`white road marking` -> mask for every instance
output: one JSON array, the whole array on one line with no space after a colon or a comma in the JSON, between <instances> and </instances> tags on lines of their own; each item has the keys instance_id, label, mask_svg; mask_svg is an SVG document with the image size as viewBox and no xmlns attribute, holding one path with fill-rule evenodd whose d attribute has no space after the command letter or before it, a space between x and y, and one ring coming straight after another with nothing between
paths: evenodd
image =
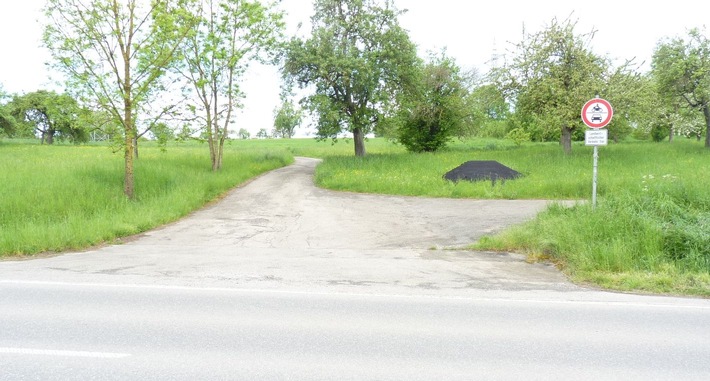
<instances>
[{"instance_id":1,"label":"white road marking","mask_svg":"<svg viewBox=\"0 0 710 381\"><path fill-rule=\"evenodd\" d=\"M90 358L113 359L118 359L132 356L130 354L120 353L95 352L83 351L55 350L24 348L20 348L0 347L0 354L32 355L37 355L61 357L77 357Z\"/></svg>"},{"instance_id":2,"label":"white road marking","mask_svg":"<svg viewBox=\"0 0 710 381\"><path fill-rule=\"evenodd\" d=\"M685 298L678 298L659 296L637 296L640 300L572 299L533 298L526 299L515 297L485 296L448 296L375 293L328 292L270 289L185 286L150 284L83 283L73 282L38 281L25 280L0 280L0 284L51 286L80 287L127 289L145 289L183 291L221 292L247 294L259 293L263 294L344 297L363 297L386 298L415 299L433 299L478 302L504 303L513 302L528 304L586 305L595 306L622 307L632 307L710 310L710 303L707 299ZM600 292L601 295L613 296L616 294ZM647 301L643 301L644 298L652 298Z\"/></svg>"}]
</instances>

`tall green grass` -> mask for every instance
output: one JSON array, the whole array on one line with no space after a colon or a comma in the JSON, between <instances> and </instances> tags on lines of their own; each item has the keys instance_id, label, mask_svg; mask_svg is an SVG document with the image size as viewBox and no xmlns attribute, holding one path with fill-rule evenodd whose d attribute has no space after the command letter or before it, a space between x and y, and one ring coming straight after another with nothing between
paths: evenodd
<instances>
[{"instance_id":1,"label":"tall green grass","mask_svg":"<svg viewBox=\"0 0 710 381\"><path fill-rule=\"evenodd\" d=\"M43 252L83 248L141 232L177 219L216 198L234 186L261 173L291 163L293 158L285 150L237 149L228 147L222 171L215 173L210 170L208 152L205 146L186 145L171 147L165 152L150 146L141 148L140 157L135 163L136 199L131 201L123 196L123 161L121 155L111 153L107 147L58 145L50 146L4 143L0 148L0 256L33 254Z\"/></svg>"},{"instance_id":2,"label":"tall green grass","mask_svg":"<svg viewBox=\"0 0 710 381\"><path fill-rule=\"evenodd\" d=\"M483 145L467 147L460 146L442 152L413 154L403 152L398 153L371 154L363 158L342 156L327 157L316 173L316 182L321 186L332 189L361 192L421 196L464 198L502 198L506 199L525 198L582 198L590 187L591 175L585 177L585 170L591 173L591 159L580 150L570 157L565 156L557 145L541 145L516 148L516 147L487 143ZM446 172L469 160L495 160L522 173L523 177L513 181L451 182L442 178ZM586 161L590 163L589 168L585 168Z\"/></svg>"},{"instance_id":3,"label":"tall green grass","mask_svg":"<svg viewBox=\"0 0 710 381\"><path fill-rule=\"evenodd\" d=\"M393 151L388 153L371 154L363 158L351 156L328 156L317 169L316 180L319 185L330 189L372 193L442 197L523 199L590 199L592 189L592 148L577 144L571 155L565 155L557 144L533 144L517 147L504 141L473 141L461 142L442 152L413 154ZM710 156L701 145L691 142L679 141L673 144L631 143L617 144L600 148L598 183L598 194L602 196L620 191L642 190L644 176L653 175L657 177L668 175L705 182L709 176L700 169L710 164ZM442 178L446 172L469 160L495 160L523 174L521 178L505 181L451 182Z\"/></svg>"}]
</instances>

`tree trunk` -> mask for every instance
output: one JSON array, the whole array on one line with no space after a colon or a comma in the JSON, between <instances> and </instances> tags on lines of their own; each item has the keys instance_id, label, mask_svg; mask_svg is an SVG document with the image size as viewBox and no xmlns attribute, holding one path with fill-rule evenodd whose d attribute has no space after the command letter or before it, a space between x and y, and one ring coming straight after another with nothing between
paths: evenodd
<instances>
[{"instance_id":1,"label":"tree trunk","mask_svg":"<svg viewBox=\"0 0 710 381\"><path fill-rule=\"evenodd\" d=\"M674 134L674 129L672 125L671 126L669 129L669 143L671 143L673 142Z\"/></svg>"},{"instance_id":2,"label":"tree trunk","mask_svg":"<svg viewBox=\"0 0 710 381\"><path fill-rule=\"evenodd\" d=\"M124 113L124 129L125 135L124 160L125 164L124 169L124 193L128 199L134 199L134 154L135 148L134 144L137 140L136 133L134 126L134 122L132 118L132 101L130 97L130 83L127 79L125 83Z\"/></svg>"},{"instance_id":3,"label":"tree trunk","mask_svg":"<svg viewBox=\"0 0 710 381\"><path fill-rule=\"evenodd\" d=\"M54 137L55 130L54 130L50 128L50 129L47 130L46 137L46 142L48 145L52 145L54 141L53 139Z\"/></svg>"},{"instance_id":4,"label":"tree trunk","mask_svg":"<svg viewBox=\"0 0 710 381\"><path fill-rule=\"evenodd\" d=\"M134 149L133 142L134 144L133 129L131 128L127 128L126 133L124 155L125 166L124 177L124 194L130 199L134 199ZM131 116L127 116L129 122L131 120Z\"/></svg>"},{"instance_id":5,"label":"tree trunk","mask_svg":"<svg viewBox=\"0 0 710 381\"><path fill-rule=\"evenodd\" d=\"M138 147L138 138L136 135L133 139L134 153L134 159L138 159L139 158Z\"/></svg>"},{"instance_id":6,"label":"tree trunk","mask_svg":"<svg viewBox=\"0 0 710 381\"><path fill-rule=\"evenodd\" d=\"M706 126L706 132L705 147L709 149L710 149L710 103L706 103L704 107L703 108L703 113L705 118Z\"/></svg>"},{"instance_id":7,"label":"tree trunk","mask_svg":"<svg viewBox=\"0 0 710 381\"><path fill-rule=\"evenodd\" d=\"M572 130L568 127L564 126L566 127L562 127L561 140L560 144L561 144L566 155L567 154L571 154L572 150Z\"/></svg>"},{"instance_id":8,"label":"tree trunk","mask_svg":"<svg viewBox=\"0 0 710 381\"><path fill-rule=\"evenodd\" d=\"M219 141L219 145L217 153L216 164L216 166L212 169L216 171L221 170L223 158L224 146L225 139L223 135Z\"/></svg>"},{"instance_id":9,"label":"tree trunk","mask_svg":"<svg viewBox=\"0 0 710 381\"><path fill-rule=\"evenodd\" d=\"M363 157L366 155L366 151L365 147L364 138L365 137L362 128L355 128L353 131L354 142L355 148L355 155L359 157Z\"/></svg>"}]
</instances>

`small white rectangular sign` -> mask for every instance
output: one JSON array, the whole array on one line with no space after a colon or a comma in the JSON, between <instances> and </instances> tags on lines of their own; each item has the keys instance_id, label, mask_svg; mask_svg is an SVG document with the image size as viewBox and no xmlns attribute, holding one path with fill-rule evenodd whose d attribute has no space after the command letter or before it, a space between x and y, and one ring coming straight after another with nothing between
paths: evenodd
<instances>
[{"instance_id":1,"label":"small white rectangular sign","mask_svg":"<svg viewBox=\"0 0 710 381\"><path fill-rule=\"evenodd\" d=\"M604 129L599 129L595 130L585 130L585 146L606 146L608 141L608 130Z\"/></svg>"}]
</instances>

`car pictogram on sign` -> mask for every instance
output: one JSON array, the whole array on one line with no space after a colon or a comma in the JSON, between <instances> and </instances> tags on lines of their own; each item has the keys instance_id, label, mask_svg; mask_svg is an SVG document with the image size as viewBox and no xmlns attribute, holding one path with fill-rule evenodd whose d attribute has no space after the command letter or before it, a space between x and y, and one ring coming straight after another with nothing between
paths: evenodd
<instances>
[{"instance_id":1,"label":"car pictogram on sign","mask_svg":"<svg viewBox=\"0 0 710 381\"><path fill-rule=\"evenodd\" d=\"M581 114L582 120L587 126L594 129L603 128L609 124L613 115L613 110L609 102L600 98L596 98L589 101L583 106Z\"/></svg>"}]
</instances>

